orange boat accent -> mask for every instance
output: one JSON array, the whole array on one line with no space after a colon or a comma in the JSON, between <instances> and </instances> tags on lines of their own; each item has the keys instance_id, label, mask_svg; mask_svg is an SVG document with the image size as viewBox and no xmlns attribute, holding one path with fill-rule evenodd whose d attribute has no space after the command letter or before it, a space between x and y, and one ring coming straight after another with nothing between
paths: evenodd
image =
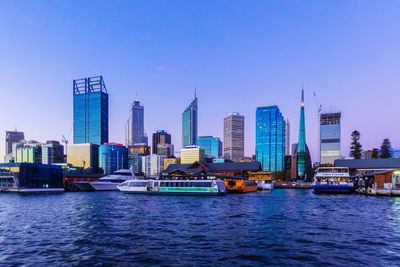
<instances>
[{"instance_id":1,"label":"orange boat accent","mask_svg":"<svg viewBox=\"0 0 400 267\"><path fill-rule=\"evenodd\" d=\"M226 188L229 193L243 193L256 192L257 190L257 183L251 181L243 180L231 180L227 179L229 180L224 180L224 181Z\"/></svg>"}]
</instances>

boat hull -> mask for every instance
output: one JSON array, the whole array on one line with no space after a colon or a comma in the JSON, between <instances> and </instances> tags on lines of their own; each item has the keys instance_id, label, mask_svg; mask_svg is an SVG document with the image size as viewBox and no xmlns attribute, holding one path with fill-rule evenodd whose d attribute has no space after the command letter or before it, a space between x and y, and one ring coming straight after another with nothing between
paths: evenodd
<instances>
[{"instance_id":1,"label":"boat hull","mask_svg":"<svg viewBox=\"0 0 400 267\"><path fill-rule=\"evenodd\" d=\"M314 185L313 188L313 192L316 194L351 194L355 192L355 190L354 186L342 185Z\"/></svg>"},{"instance_id":2,"label":"boat hull","mask_svg":"<svg viewBox=\"0 0 400 267\"><path fill-rule=\"evenodd\" d=\"M91 182L90 185L96 191L118 191L119 189L117 187L119 183L115 183L99 182Z\"/></svg>"},{"instance_id":3,"label":"boat hull","mask_svg":"<svg viewBox=\"0 0 400 267\"><path fill-rule=\"evenodd\" d=\"M225 193L219 192L177 192L157 191L140 191L124 190L120 189L121 192L125 194L135 194L154 195L173 195L192 196L216 196L225 195Z\"/></svg>"},{"instance_id":4,"label":"boat hull","mask_svg":"<svg viewBox=\"0 0 400 267\"><path fill-rule=\"evenodd\" d=\"M94 191L94 189L90 184L89 182L76 182L72 184L80 191Z\"/></svg>"}]
</instances>

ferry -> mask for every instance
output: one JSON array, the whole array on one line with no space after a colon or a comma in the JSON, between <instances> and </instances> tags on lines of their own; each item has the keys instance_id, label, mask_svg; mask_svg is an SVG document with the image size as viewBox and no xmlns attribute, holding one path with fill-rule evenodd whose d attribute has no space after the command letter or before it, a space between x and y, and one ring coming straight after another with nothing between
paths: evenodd
<instances>
[{"instance_id":1,"label":"ferry","mask_svg":"<svg viewBox=\"0 0 400 267\"><path fill-rule=\"evenodd\" d=\"M252 181L246 180L232 179L228 179L224 181L224 182L228 192L231 193L243 193L256 192L257 190L257 183Z\"/></svg>"},{"instance_id":2,"label":"ferry","mask_svg":"<svg viewBox=\"0 0 400 267\"><path fill-rule=\"evenodd\" d=\"M122 169L117 171L116 171L109 175L102 177L95 181L90 182L88 181L83 181L75 182L74 185L81 191L118 191L118 190L117 186L123 182L129 180L136 178L132 174L131 170L126 169Z\"/></svg>"},{"instance_id":3,"label":"ferry","mask_svg":"<svg viewBox=\"0 0 400 267\"><path fill-rule=\"evenodd\" d=\"M348 168L340 167L322 167L318 168L314 177L314 181L312 187L315 194L322 193L355 193L355 187L353 181L350 179L349 170Z\"/></svg>"},{"instance_id":4,"label":"ferry","mask_svg":"<svg viewBox=\"0 0 400 267\"><path fill-rule=\"evenodd\" d=\"M117 187L122 193L141 194L168 195L203 195L207 196L224 195L226 192L226 188L224 182L220 180L159 180L151 179L147 180L141 179L132 180L126 181L117 186Z\"/></svg>"}]
</instances>

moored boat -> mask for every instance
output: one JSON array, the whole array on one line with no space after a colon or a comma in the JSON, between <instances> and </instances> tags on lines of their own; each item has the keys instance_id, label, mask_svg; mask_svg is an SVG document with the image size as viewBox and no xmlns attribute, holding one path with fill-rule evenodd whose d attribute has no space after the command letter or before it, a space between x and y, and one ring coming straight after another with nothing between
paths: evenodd
<instances>
[{"instance_id":1,"label":"moored boat","mask_svg":"<svg viewBox=\"0 0 400 267\"><path fill-rule=\"evenodd\" d=\"M118 190L117 186L123 182L124 182L128 180L134 179L134 177L132 174L131 170L127 170L124 169L116 171L110 175L105 176L97 180L98 181L90 182L89 185L96 191L118 191Z\"/></svg>"},{"instance_id":2,"label":"moored boat","mask_svg":"<svg viewBox=\"0 0 400 267\"><path fill-rule=\"evenodd\" d=\"M314 177L313 188L313 192L317 194L320 193L355 193L355 187L353 182L350 177L348 168L338 167L321 167L318 168Z\"/></svg>"},{"instance_id":3,"label":"moored boat","mask_svg":"<svg viewBox=\"0 0 400 267\"><path fill-rule=\"evenodd\" d=\"M256 192L257 190L257 183L252 181L247 180L235 179L228 179L224 181L224 182L228 192L231 193L243 193Z\"/></svg>"},{"instance_id":4,"label":"moored boat","mask_svg":"<svg viewBox=\"0 0 400 267\"><path fill-rule=\"evenodd\" d=\"M147 180L143 179L137 179L133 180L126 181L117 186L117 187L122 193L141 194L168 195L224 195L226 192L226 188L223 181L219 180L159 180L151 179Z\"/></svg>"}]
</instances>

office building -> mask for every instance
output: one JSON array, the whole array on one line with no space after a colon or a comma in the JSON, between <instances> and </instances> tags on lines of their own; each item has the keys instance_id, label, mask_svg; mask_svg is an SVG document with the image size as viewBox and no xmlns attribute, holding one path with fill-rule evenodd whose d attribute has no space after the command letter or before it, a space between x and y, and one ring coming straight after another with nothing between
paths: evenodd
<instances>
[{"instance_id":1,"label":"office building","mask_svg":"<svg viewBox=\"0 0 400 267\"><path fill-rule=\"evenodd\" d=\"M221 138L210 136L200 136L197 140L197 144L200 148L204 149L205 155L205 157L214 158L221 158L222 156L222 143L220 139Z\"/></svg>"},{"instance_id":2,"label":"office building","mask_svg":"<svg viewBox=\"0 0 400 267\"><path fill-rule=\"evenodd\" d=\"M136 144L128 147L128 167L133 169L136 175L142 176L143 174L142 164L142 160L144 156L150 155L151 149L148 145L147 145L143 143L139 144Z\"/></svg>"},{"instance_id":3,"label":"office building","mask_svg":"<svg viewBox=\"0 0 400 267\"><path fill-rule=\"evenodd\" d=\"M163 169L164 165L164 160L168 157L164 156L156 155L152 155L150 156L144 156L142 159L142 169L146 177L153 177L158 176Z\"/></svg>"},{"instance_id":4,"label":"office building","mask_svg":"<svg viewBox=\"0 0 400 267\"><path fill-rule=\"evenodd\" d=\"M198 135L198 99L195 93L195 97L194 99L191 103L185 110L182 115L182 147L196 145L196 143Z\"/></svg>"},{"instance_id":5,"label":"office building","mask_svg":"<svg viewBox=\"0 0 400 267\"><path fill-rule=\"evenodd\" d=\"M68 163L75 167L81 168L87 172L96 173L99 171L99 145L87 143L88 144L78 144L68 145L67 163Z\"/></svg>"},{"instance_id":6,"label":"office building","mask_svg":"<svg viewBox=\"0 0 400 267\"><path fill-rule=\"evenodd\" d=\"M49 164L64 163L64 146L62 145L57 141L56 141L50 140L52 141L47 141L46 143L41 145L42 147L42 164Z\"/></svg>"},{"instance_id":7,"label":"office building","mask_svg":"<svg viewBox=\"0 0 400 267\"><path fill-rule=\"evenodd\" d=\"M75 80L73 82L73 104L74 102L73 114L74 144L78 144L91 143L99 145L108 142L109 136L108 113L108 93L102 76L93 77Z\"/></svg>"},{"instance_id":8,"label":"office building","mask_svg":"<svg viewBox=\"0 0 400 267\"><path fill-rule=\"evenodd\" d=\"M124 145L115 143L105 143L99 147L99 167L102 169L104 174L107 175L111 174L115 171L128 168L128 150Z\"/></svg>"},{"instance_id":9,"label":"office building","mask_svg":"<svg viewBox=\"0 0 400 267\"><path fill-rule=\"evenodd\" d=\"M17 143L25 139L24 134L24 132L16 131L6 131L5 144L5 155L8 155L12 154L12 147L14 143Z\"/></svg>"},{"instance_id":10,"label":"office building","mask_svg":"<svg viewBox=\"0 0 400 267\"><path fill-rule=\"evenodd\" d=\"M290 124L289 119L286 119L285 137L285 155L287 156L291 155L290 152L291 154L290 147L291 147L290 140Z\"/></svg>"},{"instance_id":11,"label":"office building","mask_svg":"<svg viewBox=\"0 0 400 267\"><path fill-rule=\"evenodd\" d=\"M170 144L158 144L157 147L156 154L158 155L170 157L173 156L174 152L174 145Z\"/></svg>"},{"instance_id":12,"label":"office building","mask_svg":"<svg viewBox=\"0 0 400 267\"><path fill-rule=\"evenodd\" d=\"M341 159L341 115L340 111L335 113L322 113L320 116L320 164L325 164L334 165L335 160Z\"/></svg>"},{"instance_id":13,"label":"office building","mask_svg":"<svg viewBox=\"0 0 400 267\"><path fill-rule=\"evenodd\" d=\"M126 144L129 146L142 143L148 145L148 138L145 131L144 122L144 106L141 105L139 100L135 100L131 108L131 115L129 119L128 120L126 128Z\"/></svg>"},{"instance_id":14,"label":"office building","mask_svg":"<svg viewBox=\"0 0 400 267\"><path fill-rule=\"evenodd\" d=\"M243 158L244 158L244 117L238 113L235 112L228 115L224 120L224 156L225 158L236 162Z\"/></svg>"},{"instance_id":15,"label":"office building","mask_svg":"<svg viewBox=\"0 0 400 267\"><path fill-rule=\"evenodd\" d=\"M157 150L158 150L158 145L171 144L171 136L167 131L163 130L158 130L157 132L153 134L152 139L152 153L155 154L159 154ZM173 152L172 150L172 154L173 156Z\"/></svg>"},{"instance_id":16,"label":"office building","mask_svg":"<svg viewBox=\"0 0 400 267\"><path fill-rule=\"evenodd\" d=\"M15 163L30 163L41 164L42 162L42 150L41 143L34 141L25 142L27 141L21 141L21 142L13 144L13 151L15 151L14 156Z\"/></svg>"},{"instance_id":17,"label":"office building","mask_svg":"<svg viewBox=\"0 0 400 267\"><path fill-rule=\"evenodd\" d=\"M276 106L268 106L266 107L258 107L256 111L256 160L261 163L262 170L268 172L283 172L285 168L285 135L286 123L278 107Z\"/></svg>"},{"instance_id":18,"label":"office building","mask_svg":"<svg viewBox=\"0 0 400 267\"><path fill-rule=\"evenodd\" d=\"M204 151L205 150L197 146L188 146L186 147L181 149L181 164L191 164L197 161L203 161L205 157Z\"/></svg>"}]
</instances>

